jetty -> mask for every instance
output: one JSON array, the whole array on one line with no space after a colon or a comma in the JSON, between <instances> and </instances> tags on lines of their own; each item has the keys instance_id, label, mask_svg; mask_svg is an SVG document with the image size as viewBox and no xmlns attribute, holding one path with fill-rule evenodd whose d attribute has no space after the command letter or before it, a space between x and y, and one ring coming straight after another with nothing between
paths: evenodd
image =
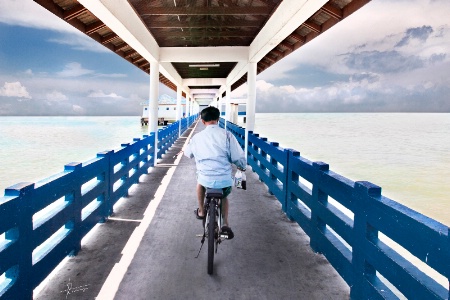
<instances>
[{"instance_id":1,"label":"jetty","mask_svg":"<svg viewBox=\"0 0 450 300\"><path fill-rule=\"evenodd\" d=\"M371 0L223 0L201 1L164 0L160 1L74 0L33 0L38 4L149 75L148 134L121 145L119 149L102 151L90 160L66 164L63 171L38 182L19 183L6 189L0 200L0 299L195 299L199 298L256 299L449 299L450 239L449 227L383 196L381 187L365 181L354 181L332 171L327 163L310 161L295 149L288 149L255 133L256 76L338 24L367 4ZM199 256L201 227L192 214L196 207L194 162L182 156L174 157L194 133L202 129L198 113L207 105L216 106L224 115L219 124L235 136L246 154L248 166L248 190L234 190L231 197L230 223L236 235L233 240L223 242L215 259L215 273L211 276L206 274L205 250ZM158 128L159 82L177 92L176 121L162 129ZM247 85L245 128L236 125L238 110L231 100L231 92L243 84ZM181 114L182 96L186 99L185 117Z\"/></svg>"}]
</instances>

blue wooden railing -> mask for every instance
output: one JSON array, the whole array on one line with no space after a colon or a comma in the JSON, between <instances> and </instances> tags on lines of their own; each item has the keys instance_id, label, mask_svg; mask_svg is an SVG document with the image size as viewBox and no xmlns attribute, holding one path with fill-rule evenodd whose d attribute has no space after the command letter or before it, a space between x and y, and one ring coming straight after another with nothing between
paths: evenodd
<instances>
[{"instance_id":1,"label":"blue wooden railing","mask_svg":"<svg viewBox=\"0 0 450 300\"><path fill-rule=\"evenodd\" d=\"M97 153L97 157L83 163L71 163L64 166L64 171L36 183L22 183L6 188L4 197L0 197L0 299L31 299L33 291L67 255L75 255L80 250L81 240L98 222L102 222L112 214L114 205L120 198L128 195L128 190L133 184L138 183L141 175L148 173L148 169L154 165L154 135L133 139L132 143L122 144L120 150ZM176 122L158 131L158 158L165 153L178 137L180 125ZM197 114L181 120L183 132L198 118Z\"/></svg>"},{"instance_id":2,"label":"blue wooden railing","mask_svg":"<svg viewBox=\"0 0 450 300\"><path fill-rule=\"evenodd\" d=\"M295 150L281 148L278 143L268 141L257 134L249 132L248 149L248 163L266 185L269 191L281 202L283 211L309 235L311 248L318 253L322 253L350 287L350 299L396 299L402 296L411 299L449 299L448 281L450 277L450 236L448 227L407 207L381 195L381 188L369 182L361 181L354 182L330 170L328 164L321 162L312 162L302 156ZM245 129L227 121L226 128L234 134L244 149ZM222 118L220 124L224 125Z\"/></svg>"}]
</instances>

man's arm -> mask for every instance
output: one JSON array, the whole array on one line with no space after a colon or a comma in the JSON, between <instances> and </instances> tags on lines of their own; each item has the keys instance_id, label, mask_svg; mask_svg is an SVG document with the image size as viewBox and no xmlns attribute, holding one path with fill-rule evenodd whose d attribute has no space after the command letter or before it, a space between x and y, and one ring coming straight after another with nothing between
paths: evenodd
<instances>
[{"instance_id":1,"label":"man's arm","mask_svg":"<svg viewBox=\"0 0 450 300\"><path fill-rule=\"evenodd\" d=\"M192 139L189 144L188 144L184 150L184 155L190 158L193 158L194 157L191 147L191 145Z\"/></svg>"},{"instance_id":2,"label":"man's arm","mask_svg":"<svg viewBox=\"0 0 450 300\"><path fill-rule=\"evenodd\" d=\"M235 164L239 169L245 170L247 164L244 152L236 139L233 134L229 133L228 132L230 144L230 154L231 162Z\"/></svg>"}]
</instances>

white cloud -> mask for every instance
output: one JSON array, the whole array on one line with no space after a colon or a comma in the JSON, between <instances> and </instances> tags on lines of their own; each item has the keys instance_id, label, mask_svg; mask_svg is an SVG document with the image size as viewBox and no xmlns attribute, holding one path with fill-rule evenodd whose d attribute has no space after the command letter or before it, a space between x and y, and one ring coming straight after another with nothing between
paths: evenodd
<instances>
[{"instance_id":1,"label":"white cloud","mask_svg":"<svg viewBox=\"0 0 450 300\"><path fill-rule=\"evenodd\" d=\"M65 65L65 67L63 71L57 73L58 76L65 77L77 77L89 74L93 74L95 72L92 70L86 69L81 66L82 65L76 62L72 62Z\"/></svg>"},{"instance_id":2,"label":"white cloud","mask_svg":"<svg viewBox=\"0 0 450 300\"><path fill-rule=\"evenodd\" d=\"M434 30L430 37L424 42L417 39L412 39L410 44L400 49L401 54L409 56L428 57L434 53L449 53L450 43L450 33L448 29L448 13L450 9L450 1L410 0L395 1L391 0L377 0L369 3L313 40L278 62L269 71L265 71L257 77L270 82L290 77L289 72L295 70L300 65L311 65L319 67L328 72L343 74L353 74L351 70L343 63L344 54L364 51L391 51L397 43L401 41L408 29L429 26ZM404 16L411 16L407 18L397 18L400 10ZM449 54L446 59L450 59Z\"/></svg>"},{"instance_id":3,"label":"white cloud","mask_svg":"<svg viewBox=\"0 0 450 300\"><path fill-rule=\"evenodd\" d=\"M68 100L68 97L62 93L58 91L55 90L51 92L46 94L46 99L49 101L55 102L64 101Z\"/></svg>"},{"instance_id":4,"label":"white cloud","mask_svg":"<svg viewBox=\"0 0 450 300\"><path fill-rule=\"evenodd\" d=\"M28 92L25 86L24 86L19 82L5 82L4 86L0 89L0 96L12 97L16 97L30 99L32 98Z\"/></svg>"},{"instance_id":5,"label":"white cloud","mask_svg":"<svg viewBox=\"0 0 450 300\"><path fill-rule=\"evenodd\" d=\"M62 38L56 38L50 39L47 41L54 43L71 46L70 47L73 49L83 51L87 51L105 53L111 53L111 50L110 50L97 42L89 38L84 35L80 36L76 35L77 36L72 36L69 38L66 36Z\"/></svg>"},{"instance_id":6,"label":"white cloud","mask_svg":"<svg viewBox=\"0 0 450 300\"><path fill-rule=\"evenodd\" d=\"M262 91L267 91L272 88L274 87L274 85L270 83L263 80L258 80L256 83L256 88Z\"/></svg>"},{"instance_id":7,"label":"white cloud","mask_svg":"<svg viewBox=\"0 0 450 300\"><path fill-rule=\"evenodd\" d=\"M88 97L93 98L113 98L122 99L123 97L118 95L115 93L106 94L101 90L93 92L91 92L88 96Z\"/></svg>"},{"instance_id":8,"label":"white cloud","mask_svg":"<svg viewBox=\"0 0 450 300\"><path fill-rule=\"evenodd\" d=\"M84 108L78 105L72 105L72 109L75 113L79 114L83 114L87 111Z\"/></svg>"},{"instance_id":9,"label":"white cloud","mask_svg":"<svg viewBox=\"0 0 450 300\"><path fill-rule=\"evenodd\" d=\"M127 74L119 73L114 73L108 74L98 73L100 74L96 74L95 77L112 78L124 78L129 76Z\"/></svg>"}]
</instances>

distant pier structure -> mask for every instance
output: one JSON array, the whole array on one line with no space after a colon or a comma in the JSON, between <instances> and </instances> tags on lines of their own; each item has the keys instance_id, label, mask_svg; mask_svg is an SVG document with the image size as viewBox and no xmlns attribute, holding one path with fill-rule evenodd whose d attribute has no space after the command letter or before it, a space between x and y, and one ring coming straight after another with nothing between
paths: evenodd
<instances>
[{"instance_id":1,"label":"distant pier structure","mask_svg":"<svg viewBox=\"0 0 450 300\"><path fill-rule=\"evenodd\" d=\"M167 125L176 121L177 119L177 99L175 99L166 94L164 94L159 97L158 102L158 125L161 126ZM150 102L146 101L141 102L142 109L141 122L141 126L148 125L149 115L149 103ZM182 98L181 103L182 116L186 116L186 99Z\"/></svg>"}]
</instances>

